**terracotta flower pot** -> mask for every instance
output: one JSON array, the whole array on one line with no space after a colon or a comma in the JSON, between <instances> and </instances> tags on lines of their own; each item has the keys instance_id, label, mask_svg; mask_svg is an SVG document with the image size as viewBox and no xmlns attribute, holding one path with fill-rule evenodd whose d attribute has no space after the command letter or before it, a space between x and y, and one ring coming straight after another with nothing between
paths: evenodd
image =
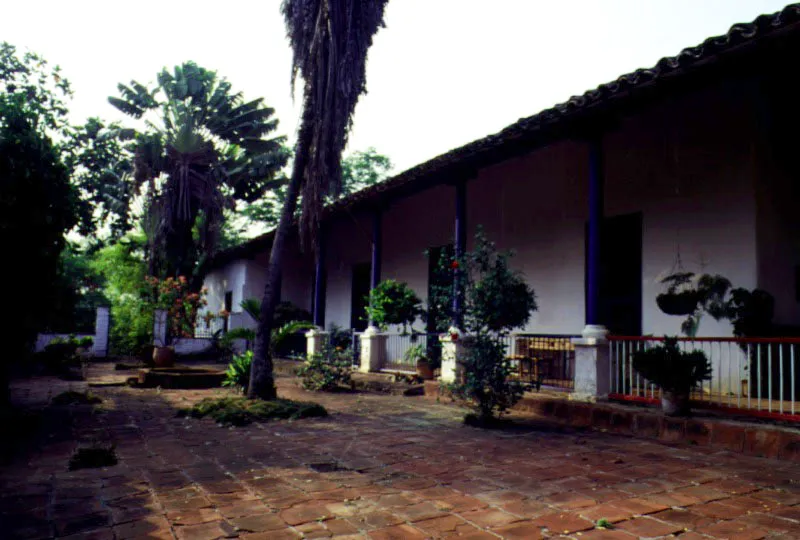
<instances>
[{"instance_id":1,"label":"terracotta flower pot","mask_svg":"<svg viewBox=\"0 0 800 540\"><path fill-rule=\"evenodd\" d=\"M688 416L690 412L690 398L688 392L672 392L664 391L661 398L662 410L666 416Z\"/></svg>"},{"instance_id":2,"label":"terracotta flower pot","mask_svg":"<svg viewBox=\"0 0 800 540\"><path fill-rule=\"evenodd\" d=\"M153 360L155 367L159 368L170 367L174 366L175 354L174 348L170 347L154 347L153 352Z\"/></svg>"},{"instance_id":3,"label":"terracotta flower pot","mask_svg":"<svg viewBox=\"0 0 800 540\"><path fill-rule=\"evenodd\" d=\"M417 376L424 380L432 380L434 377L433 369L431 368L430 363L426 360L418 360L416 366Z\"/></svg>"}]
</instances>

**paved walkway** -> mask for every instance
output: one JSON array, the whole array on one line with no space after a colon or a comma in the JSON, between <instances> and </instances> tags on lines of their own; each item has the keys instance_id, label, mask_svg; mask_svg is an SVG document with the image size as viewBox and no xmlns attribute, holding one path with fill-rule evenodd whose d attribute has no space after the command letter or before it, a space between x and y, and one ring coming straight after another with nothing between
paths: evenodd
<instances>
[{"instance_id":1,"label":"paved walkway","mask_svg":"<svg viewBox=\"0 0 800 540\"><path fill-rule=\"evenodd\" d=\"M208 539L237 536L244 539L337 538L410 539L459 537L464 539L525 538L623 539L677 535L684 540L700 538L800 538L800 469L800 465L590 432L581 432L533 424L511 431L485 431L459 425L460 410L413 397L356 394L312 395L299 390L292 379L279 380L283 396L322 402L333 414L329 418L225 428L206 420L176 418L175 409L221 391L156 391L120 387L92 389L106 400L94 414L88 406L73 408L71 426L59 420L60 432L10 466L0 469L0 538L149 538ZM121 462L112 468L67 472L67 463L77 444L108 440L114 443ZM37 378L17 384L13 393L19 401L43 403L70 384ZM594 528L600 518L614 524L610 531Z\"/></svg>"}]
</instances>

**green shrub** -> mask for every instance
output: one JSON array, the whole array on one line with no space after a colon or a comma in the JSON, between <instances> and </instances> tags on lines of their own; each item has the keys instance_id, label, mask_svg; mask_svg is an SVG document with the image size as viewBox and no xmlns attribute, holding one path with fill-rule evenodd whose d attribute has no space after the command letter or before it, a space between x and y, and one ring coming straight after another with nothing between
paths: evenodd
<instances>
[{"instance_id":1,"label":"green shrub","mask_svg":"<svg viewBox=\"0 0 800 540\"><path fill-rule=\"evenodd\" d=\"M381 282L370 292L366 309L368 318L379 328L385 329L390 325L402 325L405 332L422 313L421 300L411 288L405 283L388 279Z\"/></svg>"},{"instance_id":2,"label":"green shrub","mask_svg":"<svg viewBox=\"0 0 800 540\"><path fill-rule=\"evenodd\" d=\"M224 425L242 426L257 421L266 421L278 419L296 419L327 416L327 411L320 404L293 401L284 399L277 399L268 401L260 400L249 400L245 398L232 398L228 397L217 399L206 398L189 409L179 411L179 415L200 418L207 416Z\"/></svg>"},{"instance_id":3,"label":"green shrub","mask_svg":"<svg viewBox=\"0 0 800 540\"><path fill-rule=\"evenodd\" d=\"M37 353L37 357L43 364L47 370L53 373L62 373L68 370L69 367L79 363L79 356L77 352L79 348L86 347L87 340L90 347L93 341L90 337L78 339L74 335L67 338L55 338L48 343L40 353Z\"/></svg>"},{"instance_id":4,"label":"green shrub","mask_svg":"<svg viewBox=\"0 0 800 540\"><path fill-rule=\"evenodd\" d=\"M248 350L241 354L234 355L233 359L229 364L222 385L240 389L245 393L249 385L251 368L253 357L253 352Z\"/></svg>"},{"instance_id":5,"label":"green shrub","mask_svg":"<svg viewBox=\"0 0 800 540\"><path fill-rule=\"evenodd\" d=\"M328 330L329 334L329 342L332 347L344 350L347 349L352 349L353 334L350 329L343 328L333 323L331 323Z\"/></svg>"},{"instance_id":6,"label":"green shrub","mask_svg":"<svg viewBox=\"0 0 800 540\"><path fill-rule=\"evenodd\" d=\"M314 391L332 391L344 386L349 386L351 381L352 357L347 350L326 346L321 353L312 355L298 371L298 375L303 379L304 388Z\"/></svg>"},{"instance_id":7,"label":"green shrub","mask_svg":"<svg viewBox=\"0 0 800 540\"><path fill-rule=\"evenodd\" d=\"M458 260L454 260L452 266L459 274L464 285L464 328L469 336L463 362L464 379L450 388L454 393L473 403L478 420L472 423L490 425L497 415L502 415L521 398L523 391L521 384L511 379L512 367L505 355L505 340L513 329L523 327L537 308L534 291L529 287L521 273L510 269L511 252L498 252L480 228L475 237L475 248Z\"/></svg>"},{"instance_id":8,"label":"green shrub","mask_svg":"<svg viewBox=\"0 0 800 540\"><path fill-rule=\"evenodd\" d=\"M472 424L490 424L496 415L501 415L513 406L523 395L523 387L519 382L512 379L513 367L507 357L504 343L492 335L481 333L470 339L465 349L464 366L464 383L454 385L451 389L456 396L469 400L473 403L478 420Z\"/></svg>"},{"instance_id":9,"label":"green shrub","mask_svg":"<svg viewBox=\"0 0 800 540\"><path fill-rule=\"evenodd\" d=\"M679 394L687 394L702 381L711 379L711 364L704 352L697 350L685 352L679 348L677 338L665 338L664 344L644 350L638 351L633 354L633 369L648 381L658 386L664 391Z\"/></svg>"}]
</instances>

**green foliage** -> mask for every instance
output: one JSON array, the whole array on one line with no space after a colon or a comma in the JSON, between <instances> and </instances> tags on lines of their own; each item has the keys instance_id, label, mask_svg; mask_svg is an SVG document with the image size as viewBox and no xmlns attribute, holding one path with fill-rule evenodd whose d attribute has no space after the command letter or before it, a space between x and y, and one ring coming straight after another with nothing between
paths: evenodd
<instances>
[{"instance_id":1,"label":"green foliage","mask_svg":"<svg viewBox=\"0 0 800 540\"><path fill-rule=\"evenodd\" d=\"M68 371L69 367L76 365L79 361L78 349L91 347L92 343L92 338L83 338L79 339L74 336L66 338L56 338L52 340L46 345L42 351L36 354L36 358L41 361L45 368L52 373L62 374Z\"/></svg>"},{"instance_id":2,"label":"green foliage","mask_svg":"<svg viewBox=\"0 0 800 540\"><path fill-rule=\"evenodd\" d=\"M771 294L761 289L749 290L742 288L733 288L731 282L723 276L706 274L696 277L692 272L670 274L661 282L668 284L667 294L691 298L690 302L694 307L681 324L681 332L690 337L694 337L697 333L702 316L707 314L716 320L729 320L733 326L733 334L738 337L763 337L773 335L774 299ZM662 309L663 293L657 300Z\"/></svg>"},{"instance_id":3,"label":"green foliage","mask_svg":"<svg viewBox=\"0 0 800 540\"><path fill-rule=\"evenodd\" d=\"M92 405L102 403L103 399L89 392L66 391L57 395L51 399L51 404L56 406L71 405Z\"/></svg>"},{"instance_id":4,"label":"green foliage","mask_svg":"<svg viewBox=\"0 0 800 540\"><path fill-rule=\"evenodd\" d=\"M81 194L81 205L79 232L88 237L93 244L99 246L118 240L133 229L135 217L133 203L138 192L132 180L134 152L133 142L127 137L131 135L116 123L107 125L99 118L89 118L85 124L68 127L65 134L64 150L65 162L71 171L72 181Z\"/></svg>"},{"instance_id":5,"label":"green foliage","mask_svg":"<svg viewBox=\"0 0 800 540\"><path fill-rule=\"evenodd\" d=\"M687 394L703 381L711 379L711 363L701 350L681 351L676 338L667 337L662 345L635 352L633 356L633 368L643 377L665 391L680 394Z\"/></svg>"},{"instance_id":6,"label":"green foliage","mask_svg":"<svg viewBox=\"0 0 800 540\"><path fill-rule=\"evenodd\" d=\"M355 192L380 182L387 178L393 166L390 159L386 156L378 153L375 148L371 147L363 151L356 151L342 159L342 181L341 190L338 197L328 197L328 202L347 196ZM261 224L266 228L271 228L277 225L281 210L286 199L286 186L282 186L267 194L262 198L252 203L241 205L239 214L244 217L249 224ZM291 156L293 150L288 147L283 147L287 156Z\"/></svg>"},{"instance_id":7,"label":"green foliage","mask_svg":"<svg viewBox=\"0 0 800 540\"><path fill-rule=\"evenodd\" d=\"M609 530L614 528L614 526L607 519L603 518L600 518L596 523L596 528L601 529L605 529Z\"/></svg>"},{"instance_id":8,"label":"green foliage","mask_svg":"<svg viewBox=\"0 0 800 540\"><path fill-rule=\"evenodd\" d=\"M328 329L330 346L336 349L342 349L340 350L352 349L353 334L351 330L346 328L341 327L334 323L331 323Z\"/></svg>"},{"instance_id":9,"label":"green foliage","mask_svg":"<svg viewBox=\"0 0 800 540\"><path fill-rule=\"evenodd\" d=\"M248 350L241 354L235 354L226 371L226 375L222 385L237 388L245 392L249 384L251 368L253 357L253 352Z\"/></svg>"},{"instance_id":10,"label":"green foliage","mask_svg":"<svg viewBox=\"0 0 800 540\"><path fill-rule=\"evenodd\" d=\"M226 397L218 399L207 398L198 403L190 409L178 412L180 415L198 418L209 416L217 422L224 425L243 426L256 421L267 421L281 419L288 419L292 420L315 417L324 417L328 414L324 407L318 404L292 401L284 399L276 399L268 401Z\"/></svg>"},{"instance_id":11,"label":"green foliage","mask_svg":"<svg viewBox=\"0 0 800 540\"><path fill-rule=\"evenodd\" d=\"M429 282L429 288L427 302L427 309L422 315L429 331L442 333L447 331L452 324L453 282L454 266L458 266L454 259L452 245L426 251L426 255L429 259L429 264L431 268L431 278Z\"/></svg>"},{"instance_id":12,"label":"green foliage","mask_svg":"<svg viewBox=\"0 0 800 540\"><path fill-rule=\"evenodd\" d=\"M35 131L41 134L63 134L67 127L68 101L73 94L68 80L63 77L58 66L51 68L43 57L32 52L17 53L16 47L6 42L0 42L0 108L11 106L19 110L19 114L29 119Z\"/></svg>"},{"instance_id":13,"label":"green foliage","mask_svg":"<svg viewBox=\"0 0 800 540\"><path fill-rule=\"evenodd\" d=\"M249 349L255 339L255 330L243 327L239 327L230 330L223 335L220 339L220 345L226 349L231 349L235 340L240 339L245 340L247 349Z\"/></svg>"},{"instance_id":14,"label":"green foliage","mask_svg":"<svg viewBox=\"0 0 800 540\"><path fill-rule=\"evenodd\" d=\"M81 333L93 333L96 316L96 309L100 306L109 305L110 301L105 295L104 290L105 278L96 268L93 263L93 256L87 249L83 249L70 242L61 253L55 291L49 305L49 316L41 331L46 332L58 332L71 331Z\"/></svg>"},{"instance_id":15,"label":"green foliage","mask_svg":"<svg viewBox=\"0 0 800 540\"><path fill-rule=\"evenodd\" d=\"M411 288L405 283L388 279L380 282L370 293L368 299L368 305L366 309L368 318L379 328L385 330L390 325L402 325L405 332L422 313L421 300Z\"/></svg>"},{"instance_id":16,"label":"green foliage","mask_svg":"<svg viewBox=\"0 0 800 540\"><path fill-rule=\"evenodd\" d=\"M404 355L404 361L410 364L413 364L421 360L425 360L427 357L427 353L426 348L422 343L418 343L409 347L406 351Z\"/></svg>"},{"instance_id":17,"label":"green foliage","mask_svg":"<svg viewBox=\"0 0 800 540\"><path fill-rule=\"evenodd\" d=\"M451 388L454 394L470 401L474 404L475 412L480 422L490 423L496 415L501 415L513 406L521 397L524 390L522 385L511 377L514 371L512 365L505 355L505 345L498 337L485 332L479 332L466 343L464 363L464 380L462 384L456 384Z\"/></svg>"},{"instance_id":18,"label":"green foliage","mask_svg":"<svg viewBox=\"0 0 800 540\"><path fill-rule=\"evenodd\" d=\"M498 252L479 227L475 237L475 248L450 266L458 273L464 285L464 329L469 334L464 361L464 382L454 385L453 392L474 403L478 424L490 424L497 413L501 415L519 400L523 392L522 386L511 378L512 365L505 355L505 337L514 329L524 326L537 308L534 291L527 285L522 274L510 268L511 252Z\"/></svg>"},{"instance_id":19,"label":"green foliage","mask_svg":"<svg viewBox=\"0 0 800 540\"><path fill-rule=\"evenodd\" d=\"M265 106L261 99L246 101L241 93L235 93L227 80L192 62L185 62L171 71L164 69L157 76L158 84L152 89L133 80L129 86L118 84L121 98L109 97L110 104L135 119L146 119L147 130L135 133L134 187L146 190L146 230L149 243L149 274L161 277L184 275L193 283L198 282L203 262L216 251L224 218L224 210L234 208L237 201L253 202L286 182L279 174L288 157L283 149L283 137L267 138L277 127L273 109Z\"/></svg>"},{"instance_id":20,"label":"green foliage","mask_svg":"<svg viewBox=\"0 0 800 540\"><path fill-rule=\"evenodd\" d=\"M145 240L142 235L128 235L117 242L102 249L93 257L92 266L104 278L104 294L109 301L111 318L110 341L111 350L115 354L138 354L142 348L152 343L153 313L148 297L152 292L146 286L146 266L143 254Z\"/></svg>"},{"instance_id":21,"label":"green foliage","mask_svg":"<svg viewBox=\"0 0 800 540\"><path fill-rule=\"evenodd\" d=\"M273 321L273 328L279 328L291 322L308 322L312 321L312 315L307 310L303 309L288 301L278 302L275 311ZM256 298L244 299L240 304L243 310L252 317L254 321L258 321L260 317L261 307L261 300Z\"/></svg>"},{"instance_id":22,"label":"green foliage","mask_svg":"<svg viewBox=\"0 0 800 540\"><path fill-rule=\"evenodd\" d=\"M14 259L8 261L6 300L13 309L13 316L6 318L4 333L8 337L5 359L19 359L28 355L36 333L46 325L49 311L43 308L57 293L57 280L60 267L60 255L65 245L65 235L76 223L76 193L69 183L69 175L53 142L41 129L50 122L45 118L34 117L37 107L25 105L27 97L15 93L3 95L4 84L0 82L0 244L7 255ZM0 404L5 398L4 366L0 365ZM0 69L0 81L6 76Z\"/></svg>"},{"instance_id":23,"label":"green foliage","mask_svg":"<svg viewBox=\"0 0 800 540\"><path fill-rule=\"evenodd\" d=\"M378 153L374 146L362 151L356 151L342 159L342 183L341 196L344 197L380 182L387 178L393 166L391 160L386 156Z\"/></svg>"},{"instance_id":24,"label":"green foliage","mask_svg":"<svg viewBox=\"0 0 800 540\"><path fill-rule=\"evenodd\" d=\"M352 358L347 350L327 346L319 353L311 356L303 366L298 370L298 374L303 380L304 388L314 391L333 391L344 386L349 386L351 381Z\"/></svg>"},{"instance_id":25,"label":"green foliage","mask_svg":"<svg viewBox=\"0 0 800 540\"><path fill-rule=\"evenodd\" d=\"M513 329L523 327L529 321L531 313L538 309L533 289L529 287L522 274L510 268L511 252L498 252L494 244L488 240L480 227L475 236L475 248L465 254L462 261L458 261L457 271L462 275L465 283L465 327L470 333L477 334L483 332L498 334L507 334Z\"/></svg>"}]
</instances>

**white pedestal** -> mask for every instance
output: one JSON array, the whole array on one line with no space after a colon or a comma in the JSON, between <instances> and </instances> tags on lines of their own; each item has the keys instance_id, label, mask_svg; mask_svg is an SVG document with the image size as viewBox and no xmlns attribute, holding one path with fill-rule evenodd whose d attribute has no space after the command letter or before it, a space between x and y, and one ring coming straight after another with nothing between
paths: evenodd
<instances>
[{"instance_id":1,"label":"white pedestal","mask_svg":"<svg viewBox=\"0 0 800 540\"><path fill-rule=\"evenodd\" d=\"M385 363L387 353L386 349L387 339L387 335L381 334L376 327L370 325L360 337L361 343L360 365L359 371L363 373L375 372L379 372Z\"/></svg>"},{"instance_id":2,"label":"white pedestal","mask_svg":"<svg viewBox=\"0 0 800 540\"><path fill-rule=\"evenodd\" d=\"M606 337L608 332L605 327L598 325L587 325L583 332L583 337L572 341L575 347L575 367L574 390L569 397L574 400L594 402L599 399L606 399L610 390L610 377L609 370L610 362L609 345Z\"/></svg>"},{"instance_id":3,"label":"white pedestal","mask_svg":"<svg viewBox=\"0 0 800 540\"><path fill-rule=\"evenodd\" d=\"M307 359L322 352L329 339L329 333L317 328L315 328L310 330L305 334L307 342Z\"/></svg>"},{"instance_id":4,"label":"white pedestal","mask_svg":"<svg viewBox=\"0 0 800 540\"><path fill-rule=\"evenodd\" d=\"M463 381L463 366L462 361L465 351L465 343L466 335L460 330L454 327L449 329L447 333L440 336L440 341L442 345L441 376L441 382L449 384Z\"/></svg>"}]
</instances>

